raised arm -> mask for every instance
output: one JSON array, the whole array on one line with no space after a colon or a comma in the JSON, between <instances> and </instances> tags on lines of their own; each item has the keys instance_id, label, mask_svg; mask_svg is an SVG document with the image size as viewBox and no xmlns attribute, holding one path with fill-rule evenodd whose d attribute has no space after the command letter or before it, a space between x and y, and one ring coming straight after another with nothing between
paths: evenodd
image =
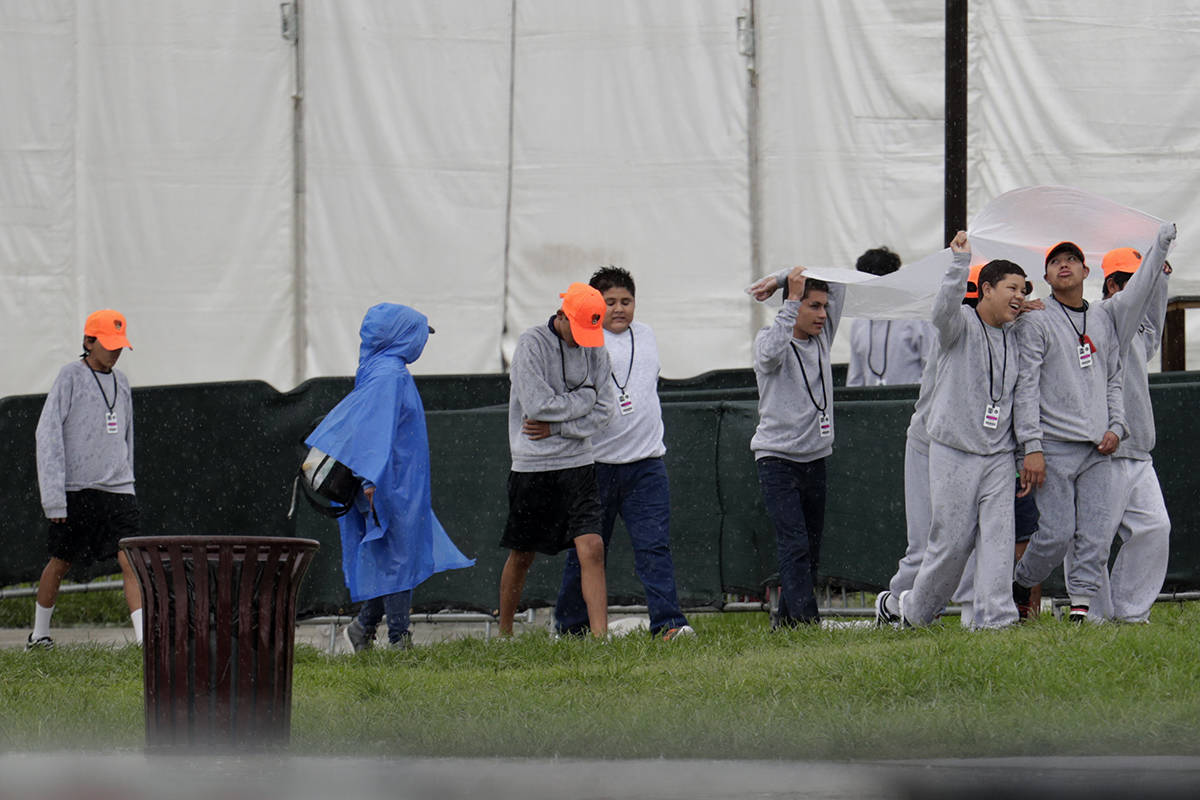
<instances>
[{"instance_id":1,"label":"raised arm","mask_svg":"<svg viewBox=\"0 0 1200 800\"><path fill-rule=\"evenodd\" d=\"M1120 351L1123 356L1146 315L1160 284L1165 284L1164 264L1167 253L1176 235L1175 223L1163 223L1152 246L1143 259L1141 264L1123 289L1112 296L1106 305L1115 328Z\"/></svg>"},{"instance_id":2,"label":"raised arm","mask_svg":"<svg viewBox=\"0 0 1200 800\"><path fill-rule=\"evenodd\" d=\"M965 232L959 231L950 245L953 255L951 264L944 276L932 309L932 322L937 332L941 349L946 350L960 337L965 329L965 320L960 312L967 279L970 271L971 249Z\"/></svg>"}]
</instances>

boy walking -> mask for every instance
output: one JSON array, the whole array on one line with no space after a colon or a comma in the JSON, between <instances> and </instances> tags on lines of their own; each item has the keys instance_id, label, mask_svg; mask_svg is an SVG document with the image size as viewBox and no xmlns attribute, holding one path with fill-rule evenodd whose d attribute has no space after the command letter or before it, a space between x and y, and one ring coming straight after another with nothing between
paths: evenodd
<instances>
[{"instance_id":1,"label":"boy walking","mask_svg":"<svg viewBox=\"0 0 1200 800\"><path fill-rule=\"evenodd\" d=\"M42 507L50 523L47 540L50 558L39 580L33 629L26 642L26 650L53 648L50 623L62 579L74 563L84 566L116 556L121 569L125 595L137 643L143 642L142 599L137 579L123 553L118 551L119 539L139 535L139 512L134 492L132 400L128 379L114 367L123 349L130 348L124 315L108 308L89 315L84 325L83 356L61 369L48 394L36 429L36 459Z\"/></svg>"},{"instance_id":2,"label":"boy walking","mask_svg":"<svg viewBox=\"0 0 1200 800\"><path fill-rule=\"evenodd\" d=\"M961 304L961 292L969 271L971 250L965 232L959 232L951 243L954 255L933 308L933 323L939 336L936 375L926 421L928 434L931 514L928 544L911 590L901 592L898 599L900 623L917 626L930 624L951 597L973 549L976 555L973 628L999 628L1017 621L1010 596L1014 535L1013 477L1015 468L1012 408L1018 361L1016 346L1010 347L1010 326L1021 311L1025 284L1024 270L1012 262L997 259L982 267L978 280L981 297L975 309Z\"/></svg>"},{"instance_id":3,"label":"boy walking","mask_svg":"<svg viewBox=\"0 0 1200 800\"><path fill-rule=\"evenodd\" d=\"M1044 310L1023 315L1017 330L1021 359L1014 408L1015 433L1024 457L1020 478L1024 490L1036 489L1040 524L1016 566L1012 591L1020 618L1031 615L1030 588L1044 580L1068 556L1074 568L1067 577L1071 621L1084 622L1106 566L1113 530L1109 499L1112 479L1111 456L1127 433L1121 389L1120 345L1110 315L1083 299L1083 283L1089 272L1081 248L1066 240L1049 248L1045 261L1045 277L1053 293Z\"/></svg>"},{"instance_id":4,"label":"boy walking","mask_svg":"<svg viewBox=\"0 0 1200 800\"><path fill-rule=\"evenodd\" d=\"M526 577L537 552L553 555L574 546L580 565L580 584L590 630L598 638L607 634L607 603L601 509L590 437L605 428L616 410L616 396L611 380L611 364L604 346L603 322L607 307L600 292L587 284L573 283L561 296L561 309L545 323L526 330L518 340L510 372L509 437L512 465L508 481L509 515L500 545L510 550L500 581L499 624L501 636L512 636L514 614L522 594Z\"/></svg>"},{"instance_id":5,"label":"boy walking","mask_svg":"<svg viewBox=\"0 0 1200 800\"><path fill-rule=\"evenodd\" d=\"M844 305L845 287L814 279L806 280L803 267L795 267L786 275L787 296L772 325L762 329L754 339L754 367L759 394L759 423L750 446L754 453L763 499L776 532L781 590L776 628L820 623L814 587L818 569L826 499L826 458L831 454L834 437L832 398L833 390L829 351Z\"/></svg>"},{"instance_id":6,"label":"boy walking","mask_svg":"<svg viewBox=\"0 0 1200 800\"><path fill-rule=\"evenodd\" d=\"M603 511L602 535L606 552L618 513L626 524L634 550L635 570L644 587L652 634L667 640L695 634L679 607L670 544L670 508L669 483L663 459L665 452L662 415L657 390L659 359L653 329L633 319L636 305L634 279L625 269L609 266L595 271L588 284L602 293L607 309L603 324L605 345L611 361L610 381L617 394L617 412L608 426L591 437L600 501ZM580 634L587 630L587 611L580 588L580 563L575 550L568 551L555 612L557 630L561 634Z\"/></svg>"}]
</instances>

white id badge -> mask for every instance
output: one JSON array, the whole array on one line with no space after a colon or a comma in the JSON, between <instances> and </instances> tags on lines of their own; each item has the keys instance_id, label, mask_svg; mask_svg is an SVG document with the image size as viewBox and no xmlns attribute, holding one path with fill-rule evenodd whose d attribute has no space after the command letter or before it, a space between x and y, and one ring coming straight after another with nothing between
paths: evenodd
<instances>
[{"instance_id":1,"label":"white id badge","mask_svg":"<svg viewBox=\"0 0 1200 800\"><path fill-rule=\"evenodd\" d=\"M880 386L887 385L884 377L881 376L876 378L876 382L875 385Z\"/></svg>"},{"instance_id":2,"label":"white id badge","mask_svg":"<svg viewBox=\"0 0 1200 800\"><path fill-rule=\"evenodd\" d=\"M106 434L119 434L117 414L112 411L106 412Z\"/></svg>"},{"instance_id":3,"label":"white id badge","mask_svg":"<svg viewBox=\"0 0 1200 800\"><path fill-rule=\"evenodd\" d=\"M619 409L621 415L627 415L634 412L634 407L632 399L628 393L620 393L617 398Z\"/></svg>"},{"instance_id":4,"label":"white id badge","mask_svg":"<svg viewBox=\"0 0 1200 800\"><path fill-rule=\"evenodd\" d=\"M990 429L997 429L1000 415L1000 409L998 405L992 404L986 405L985 414L983 420L983 427Z\"/></svg>"},{"instance_id":5,"label":"white id badge","mask_svg":"<svg viewBox=\"0 0 1200 800\"><path fill-rule=\"evenodd\" d=\"M832 436L832 424L829 415L822 413L819 418L819 433L820 437L825 438Z\"/></svg>"},{"instance_id":6,"label":"white id badge","mask_svg":"<svg viewBox=\"0 0 1200 800\"><path fill-rule=\"evenodd\" d=\"M1092 366L1092 352L1090 344L1085 343L1078 346L1077 353L1078 351L1079 364L1081 368L1087 368Z\"/></svg>"}]
</instances>

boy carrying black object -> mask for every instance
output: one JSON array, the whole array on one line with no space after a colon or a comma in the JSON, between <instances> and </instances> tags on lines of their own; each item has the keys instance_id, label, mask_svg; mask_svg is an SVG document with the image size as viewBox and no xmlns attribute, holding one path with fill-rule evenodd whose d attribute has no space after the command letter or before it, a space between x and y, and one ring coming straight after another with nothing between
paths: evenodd
<instances>
[{"instance_id":1,"label":"boy carrying black object","mask_svg":"<svg viewBox=\"0 0 1200 800\"><path fill-rule=\"evenodd\" d=\"M937 372L926 420L929 440L931 523L927 547L911 590L902 592L898 599L902 625L928 625L951 598L973 549L976 555L973 628L996 628L1011 624L1018 619L1010 597L1014 538L1013 478L1015 469L1012 411L1019 356L1009 328L1021 311L1026 281L1024 271L1011 261L995 260L984 266L979 275L980 299L975 309L961 304L962 289L970 267L970 247L965 232L959 232L951 243L953 261L935 301L932 316L938 339Z\"/></svg>"},{"instance_id":2,"label":"boy carrying black object","mask_svg":"<svg viewBox=\"0 0 1200 800\"><path fill-rule=\"evenodd\" d=\"M119 539L139 535L139 511L134 493L132 400L128 379L114 367L123 349L130 348L124 315L108 308L91 314L85 322L82 359L62 367L48 394L36 430L38 480L43 508L50 523L48 538L49 560L38 583L34 628L27 641L26 650L53 648L49 627L61 581L73 564L87 565L116 556L121 569L125 595L138 644L143 641L142 600L136 577L123 552L118 552Z\"/></svg>"},{"instance_id":3,"label":"boy carrying black object","mask_svg":"<svg viewBox=\"0 0 1200 800\"><path fill-rule=\"evenodd\" d=\"M527 330L519 337L510 372L509 437L512 465L508 481L509 515L500 545L510 549L500 581L499 622L501 636L512 636L514 614L523 592L526 576L537 552L553 555L574 546L580 563L581 589L592 634L598 638L607 634L607 603L601 511L590 436L606 426L616 411L616 395L610 380L611 364L604 346L603 321L607 307L600 292L587 284L573 283L563 295L560 310L545 323Z\"/></svg>"}]
</instances>

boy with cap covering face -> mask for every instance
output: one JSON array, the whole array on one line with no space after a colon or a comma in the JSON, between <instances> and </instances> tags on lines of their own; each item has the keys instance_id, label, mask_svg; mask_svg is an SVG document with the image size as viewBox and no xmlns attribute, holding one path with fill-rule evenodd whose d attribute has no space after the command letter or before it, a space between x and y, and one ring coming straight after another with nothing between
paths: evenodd
<instances>
[{"instance_id":1,"label":"boy with cap covering face","mask_svg":"<svg viewBox=\"0 0 1200 800\"><path fill-rule=\"evenodd\" d=\"M560 310L544 324L526 330L518 340L510 371L509 438L512 466L508 481L509 515L500 545L511 550L501 575L499 622L501 636L512 636L514 614L536 552L554 555L574 546L580 563L581 587L592 635L603 638L607 631L607 603L601 509L590 437L605 427L616 411L616 395L609 379L612 364L604 347L603 322L607 308L601 292L586 284L573 282L563 295Z\"/></svg>"},{"instance_id":2,"label":"boy with cap covering face","mask_svg":"<svg viewBox=\"0 0 1200 800\"><path fill-rule=\"evenodd\" d=\"M1021 358L1014 410L1015 431L1024 460L1021 470L1022 491L1038 490L1039 527L1016 566L1012 592L1021 619L1031 615L1029 588L1040 583L1068 556L1077 567L1067 581L1072 621L1082 622L1098 589L1111 541L1111 514L1108 509L1112 475L1110 457L1127 433L1121 389L1120 343L1110 315L1083 299L1083 283L1089 272L1081 248L1068 240L1050 247L1045 258L1045 278L1053 291L1045 310L1023 315L1017 329Z\"/></svg>"},{"instance_id":3,"label":"boy with cap covering face","mask_svg":"<svg viewBox=\"0 0 1200 800\"><path fill-rule=\"evenodd\" d=\"M1121 353L1123 368L1122 392L1129 435L1112 458L1113 484L1109 497L1112 520L1109 537L1119 536L1122 544L1110 574L1102 568L1098 588L1088 614L1090 620L1146 621L1163 583L1168 565L1170 522L1150 453L1155 445L1155 427L1149 391L1147 362L1157 351L1165 317L1170 269L1164 259L1175 235L1174 224L1165 224L1144 260L1135 249L1127 247L1111 250L1103 257L1104 289L1100 306L1111 316L1123 346ZM1074 571L1074 563L1068 558L1066 572L1068 579Z\"/></svg>"},{"instance_id":4,"label":"boy with cap covering face","mask_svg":"<svg viewBox=\"0 0 1200 800\"><path fill-rule=\"evenodd\" d=\"M142 600L137 580L123 552L118 552L118 540L139 534L139 512L134 493L132 400L128 379L114 367L123 349L130 348L125 317L117 311L106 309L92 313L85 322L82 358L61 368L48 394L36 430L37 471L42 505L49 522L48 542L49 560L38 583L34 627L26 642L26 650L53 648L53 641L48 630L62 579L73 564L87 565L116 556L121 569L125 595L138 644L142 641Z\"/></svg>"}]
</instances>

